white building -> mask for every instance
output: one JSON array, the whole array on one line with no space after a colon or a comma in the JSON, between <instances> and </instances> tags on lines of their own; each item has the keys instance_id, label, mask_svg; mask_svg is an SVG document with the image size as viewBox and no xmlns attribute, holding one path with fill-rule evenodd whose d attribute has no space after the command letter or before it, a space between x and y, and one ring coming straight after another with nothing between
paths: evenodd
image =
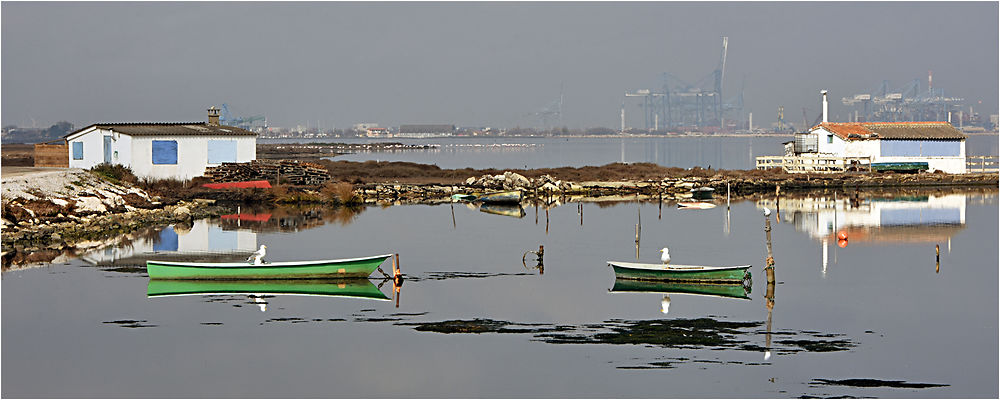
<instances>
[{"instance_id":1,"label":"white building","mask_svg":"<svg viewBox=\"0 0 1000 400\"><path fill-rule=\"evenodd\" d=\"M815 137L818 155L831 155L837 157L868 157L873 165L881 163L900 163L927 162L929 171L939 170L948 173L966 173L966 136L947 122L888 122L836 123L824 122L810 129L809 135Z\"/></svg>"},{"instance_id":2,"label":"white building","mask_svg":"<svg viewBox=\"0 0 1000 400\"><path fill-rule=\"evenodd\" d=\"M93 124L65 136L69 154L69 167L87 169L102 163L117 164L129 167L137 177L147 178L187 180L204 174L206 167L219 165L225 162L247 162L256 159L256 133L239 128L219 125L219 110L211 107L208 111L208 122L156 123L103 123Z\"/></svg>"}]
</instances>

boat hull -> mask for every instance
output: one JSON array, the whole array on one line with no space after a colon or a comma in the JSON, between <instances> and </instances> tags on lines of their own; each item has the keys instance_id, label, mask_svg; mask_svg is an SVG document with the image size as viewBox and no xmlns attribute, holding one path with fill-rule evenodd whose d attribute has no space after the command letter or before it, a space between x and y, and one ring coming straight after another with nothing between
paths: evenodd
<instances>
[{"instance_id":1,"label":"boat hull","mask_svg":"<svg viewBox=\"0 0 1000 400\"><path fill-rule=\"evenodd\" d=\"M175 280L150 279L147 288L147 297L155 297L193 295L226 294L285 295L301 295L360 298L383 300L390 300L369 279L359 279L329 280L310 280L306 279L288 280Z\"/></svg>"},{"instance_id":2,"label":"boat hull","mask_svg":"<svg viewBox=\"0 0 1000 400\"><path fill-rule=\"evenodd\" d=\"M486 203L519 203L521 200L521 191L506 191L504 192L499 192L486 194L477 198L476 201Z\"/></svg>"},{"instance_id":3,"label":"boat hull","mask_svg":"<svg viewBox=\"0 0 1000 400\"><path fill-rule=\"evenodd\" d=\"M686 294L744 299L749 299L750 287L746 286L741 282L727 283L688 282L674 281L658 281L627 279L616 279L611 292L633 292L675 294Z\"/></svg>"},{"instance_id":4,"label":"boat hull","mask_svg":"<svg viewBox=\"0 0 1000 400\"><path fill-rule=\"evenodd\" d=\"M741 282L750 278L749 265L725 267L699 266L647 264L610 261L607 263L613 267L617 279L623 279L665 281L714 282Z\"/></svg>"},{"instance_id":5,"label":"boat hull","mask_svg":"<svg viewBox=\"0 0 1000 400\"><path fill-rule=\"evenodd\" d=\"M200 263L153 261L147 261L147 273L151 279L315 279L319 278L334 279L367 277L387 259L392 256L387 254L377 256L360 258L301 262L279 262L256 265L245 263Z\"/></svg>"}]
</instances>

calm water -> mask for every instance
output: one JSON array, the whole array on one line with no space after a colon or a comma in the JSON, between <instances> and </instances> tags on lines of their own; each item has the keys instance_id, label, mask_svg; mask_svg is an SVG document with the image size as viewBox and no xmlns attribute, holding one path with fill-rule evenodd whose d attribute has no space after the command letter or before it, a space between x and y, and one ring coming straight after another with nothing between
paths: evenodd
<instances>
[{"instance_id":1,"label":"calm water","mask_svg":"<svg viewBox=\"0 0 1000 400\"><path fill-rule=\"evenodd\" d=\"M2 276L2 396L9 397L705 397L742 398L819 396L934 398L998 397L998 212L996 188L963 192L931 191L890 194L821 194L735 203L705 210L680 210L671 203L585 203L581 220L577 202L546 209L527 207L523 218L489 214L463 205L369 207L356 213L340 210L257 210L255 220L218 219L170 228L67 261L35 268L6 270ZM272 294L259 297L237 294L149 297L149 280L141 269L122 268L121 258L234 249L250 250L267 243L269 261L398 253L406 278L396 302L363 298ZM674 263L716 265L751 264L754 277L747 299L672 292L610 292L616 282L606 260L657 262L662 246L669 246ZM664 335L654 335L634 344L615 342L614 330L659 323L679 325L680 343L654 343ZM763 262L766 258L763 207L778 211L770 218L777 279L769 322ZM445 333L417 330L420 324L477 319L506 329L480 333ZM544 274L522 265L522 255L545 245ZM635 224L642 218L638 251L635 244ZM701 344L690 340L712 336L719 341ZM390 281L379 290L394 299ZM838 244L837 233L848 233L848 242ZM940 245L940 263L935 261L935 245Z\"/></svg>"},{"instance_id":2,"label":"calm water","mask_svg":"<svg viewBox=\"0 0 1000 400\"><path fill-rule=\"evenodd\" d=\"M440 146L435 149L367 152L338 156L336 160L359 161L404 161L437 165L442 168L534 168L598 166L618 162L650 162L669 167L689 168L694 167L725 169L753 169L758 156L783 154L783 143L792 140L791 136L777 137L683 137L661 138L474 138L388 139L329 139L330 142L365 143L393 141L408 144L434 144ZM970 136L967 142L967 155L998 155L998 136ZM261 140L261 143L306 142L311 140Z\"/></svg>"}]
</instances>

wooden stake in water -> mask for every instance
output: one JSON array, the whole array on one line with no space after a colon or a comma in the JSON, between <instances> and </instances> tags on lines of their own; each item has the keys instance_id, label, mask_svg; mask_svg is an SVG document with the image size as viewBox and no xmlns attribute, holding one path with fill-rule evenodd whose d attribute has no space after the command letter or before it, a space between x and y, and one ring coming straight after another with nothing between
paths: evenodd
<instances>
[{"instance_id":1,"label":"wooden stake in water","mask_svg":"<svg viewBox=\"0 0 1000 400\"><path fill-rule=\"evenodd\" d=\"M766 266L765 267L766 277L768 284L772 284L775 282L774 265L775 263L773 257L772 251L771 230L771 226L769 218L769 212L765 212L765 229L766 237L767 257L765 262Z\"/></svg>"},{"instance_id":2,"label":"wooden stake in water","mask_svg":"<svg viewBox=\"0 0 1000 400\"><path fill-rule=\"evenodd\" d=\"M939 273L940 267L940 250L939 245L935 244L936 256L936 273Z\"/></svg>"},{"instance_id":3,"label":"wooden stake in water","mask_svg":"<svg viewBox=\"0 0 1000 400\"><path fill-rule=\"evenodd\" d=\"M731 197L730 182L727 181L727 212L730 208L730 201Z\"/></svg>"}]
</instances>

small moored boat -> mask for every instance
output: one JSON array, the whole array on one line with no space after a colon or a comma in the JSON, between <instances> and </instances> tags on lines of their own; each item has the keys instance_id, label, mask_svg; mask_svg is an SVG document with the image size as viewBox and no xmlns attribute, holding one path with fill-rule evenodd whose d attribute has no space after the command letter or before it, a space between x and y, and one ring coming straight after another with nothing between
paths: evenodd
<instances>
[{"instance_id":1,"label":"small moored boat","mask_svg":"<svg viewBox=\"0 0 1000 400\"><path fill-rule=\"evenodd\" d=\"M480 196L474 201L486 203L519 203L521 200L521 192L517 190L509 191L490 193Z\"/></svg>"},{"instance_id":2,"label":"small moored boat","mask_svg":"<svg viewBox=\"0 0 1000 400\"><path fill-rule=\"evenodd\" d=\"M146 262L147 272L151 279L305 279L328 278L366 278L386 260L393 255L390 254L369 257L329 260L277 262L254 264L244 262L210 263L156 261L150 260Z\"/></svg>"},{"instance_id":3,"label":"small moored boat","mask_svg":"<svg viewBox=\"0 0 1000 400\"><path fill-rule=\"evenodd\" d=\"M677 205L679 209L708 209L716 207L716 205L712 203L704 202L678 202Z\"/></svg>"},{"instance_id":4,"label":"small moored boat","mask_svg":"<svg viewBox=\"0 0 1000 400\"><path fill-rule=\"evenodd\" d=\"M612 293L656 293L672 295L677 294L685 294L718 297L744 299L749 300L750 287L745 285L741 282L726 283L666 281L654 281L627 279L616 279L611 290Z\"/></svg>"},{"instance_id":5,"label":"small moored boat","mask_svg":"<svg viewBox=\"0 0 1000 400\"><path fill-rule=\"evenodd\" d=\"M183 296L188 295L224 295L235 294L258 295L292 295L338 297L363 298L388 301L389 297L382 293L369 279L360 279L330 280L274 280L163 280L151 279L148 284L147 297Z\"/></svg>"},{"instance_id":6,"label":"small moored boat","mask_svg":"<svg viewBox=\"0 0 1000 400\"><path fill-rule=\"evenodd\" d=\"M709 266L637 263L614 261L607 261L614 270L617 279L625 279L667 281L725 282L742 282L750 279L751 275L749 271L750 265L734 266Z\"/></svg>"}]
</instances>

